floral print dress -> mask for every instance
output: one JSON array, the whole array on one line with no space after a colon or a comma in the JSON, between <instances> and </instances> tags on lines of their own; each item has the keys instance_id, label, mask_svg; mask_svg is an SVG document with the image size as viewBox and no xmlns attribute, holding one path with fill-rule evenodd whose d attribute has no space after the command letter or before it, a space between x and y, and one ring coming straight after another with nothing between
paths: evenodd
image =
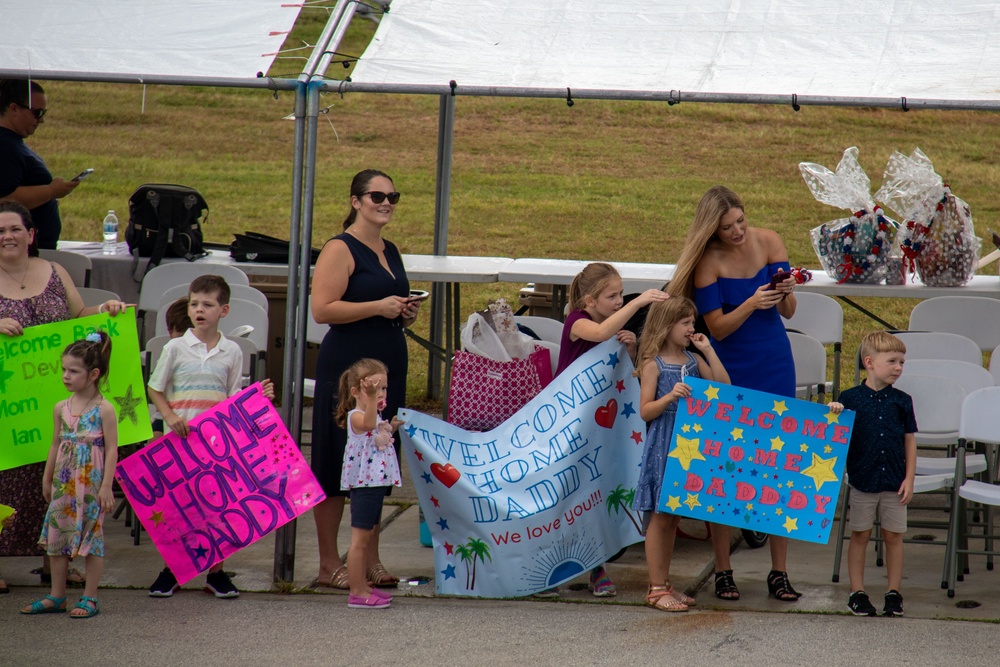
<instances>
[{"instance_id":1,"label":"floral print dress","mask_svg":"<svg viewBox=\"0 0 1000 667\"><path fill-rule=\"evenodd\" d=\"M71 414L68 401L64 401L60 417L60 442L55 464L52 483L52 495L42 527L39 543L49 555L58 555L71 557L92 555L104 557L103 517L98 496L104 476L105 451L100 402L78 417Z\"/></svg>"}]
</instances>

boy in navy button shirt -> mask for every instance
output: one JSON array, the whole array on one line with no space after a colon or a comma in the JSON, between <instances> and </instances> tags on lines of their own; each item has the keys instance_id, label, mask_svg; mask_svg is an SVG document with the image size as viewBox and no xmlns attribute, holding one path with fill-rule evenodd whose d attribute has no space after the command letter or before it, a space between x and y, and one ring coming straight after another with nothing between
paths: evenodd
<instances>
[{"instance_id":1,"label":"boy in navy button shirt","mask_svg":"<svg viewBox=\"0 0 1000 667\"><path fill-rule=\"evenodd\" d=\"M878 612L863 589L866 551L877 509L885 546L888 586L883 609L883 616L903 616L902 597L900 593L903 559L903 534L906 530L906 506L912 498L916 463L916 424L911 396L892 386L902 373L906 349L902 341L887 331L868 333L861 342L860 356L867 373L865 383L841 393L840 402L833 402L828 406L836 414L847 408L856 412L846 465L850 490L850 539L848 562L851 590L848 606L855 615L876 616Z\"/></svg>"}]
</instances>

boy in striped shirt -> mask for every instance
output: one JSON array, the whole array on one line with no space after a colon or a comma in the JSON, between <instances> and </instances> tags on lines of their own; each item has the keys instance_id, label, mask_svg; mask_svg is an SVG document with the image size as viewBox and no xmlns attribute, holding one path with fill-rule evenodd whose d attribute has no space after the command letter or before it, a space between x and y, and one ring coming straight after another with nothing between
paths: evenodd
<instances>
[{"instance_id":1,"label":"boy in striped shirt","mask_svg":"<svg viewBox=\"0 0 1000 667\"><path fill-rule=\"evenodd\" d=\"M230 287L221 276L205 275L195 279L189 287L188 314L193 326L180 337L173 339L166 344L149 381L148 389L151 400L163 417L164 426L183 438L189 434L188 422L202 412L215 406L241 390L243 356L240 347L219 332L219 321L229 313ZM236 598L239 592L223 569L221 562L209 568L205 587L218 598ZM151 597L170 597L178 587L176 577L165 567L149 590ZM268 379L262 382L265 397L274 398L273 387Z\"/></svg>"}]
</instances>

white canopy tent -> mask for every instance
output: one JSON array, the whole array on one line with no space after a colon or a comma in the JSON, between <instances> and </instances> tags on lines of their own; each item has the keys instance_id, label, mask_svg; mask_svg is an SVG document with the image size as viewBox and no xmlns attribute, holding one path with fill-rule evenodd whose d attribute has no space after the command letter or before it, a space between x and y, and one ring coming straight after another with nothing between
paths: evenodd
<instances>
[{"instance_id":1,"label":"white canopy tent","mask_svg":"<svg viewBox=\"0 0 1000 667\"><path fill-rule=\"evenodd\" d=\"M942 3L938 0L663 0L645 3L618 0L395 0L352 75L353 82L384 85L448 85L533 89L587 89L607 91L679 91L723 94L846 97L906 97L948 100L1000 100L1000 4L993 2Z\"/></svg>"},{"instance_id":2,"label":"white canopy tent","mask_svg":"<svg viewBox=\"0 0 1000 667\"><path fill-rule=\"evenodd\" d=\"M0 68L5 76L99 80L194 83L199 79L257 79L258 72L266 73L298 17L300 6L273 0L106 0L79 3L72 0L0 0Z\"/></svg>"}]
</instances>

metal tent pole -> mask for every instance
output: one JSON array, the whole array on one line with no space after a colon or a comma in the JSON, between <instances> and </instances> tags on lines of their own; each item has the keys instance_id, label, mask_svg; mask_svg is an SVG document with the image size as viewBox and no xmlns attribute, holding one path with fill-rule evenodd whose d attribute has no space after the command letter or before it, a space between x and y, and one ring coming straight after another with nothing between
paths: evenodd
<instances>
[{"instance_id":1,"label":"metal tent pole","mask_svg":"<svg viewBox=\"0 0 1000 667\"><path fill-rule=\"evenodd\" d=\"M448 255L448 249L451 174L455 112L455 96L449 95L440 95L435 200L435 214L433 251L435 255ZM444 338L444 321L446 309L446 284L436 282L432 287L430 332L430 341L440 347ZM442 395L442 361L433 354L428 354L428 397L439 399ZM453 350L445 350L445 354L451 354Z\"/></svg>"}]
</instances>

